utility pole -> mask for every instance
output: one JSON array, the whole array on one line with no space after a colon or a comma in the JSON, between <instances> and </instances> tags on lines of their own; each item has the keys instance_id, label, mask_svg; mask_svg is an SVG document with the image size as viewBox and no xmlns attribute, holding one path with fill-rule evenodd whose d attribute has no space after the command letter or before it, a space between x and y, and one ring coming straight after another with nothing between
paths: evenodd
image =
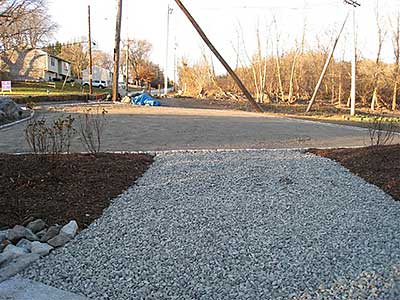
<instances>
[{"instance_id":1,"label":"utility pole","mask_svg":"<svg viewBox=\"0 0 400 300\"><path fill-rule=\"evenodd\" d=\"M129 89L128 84L129 86L129 39L127 40L126 51L126 75L125 73L126 79L125 85L126 91L126 95L128 95Z\"/></svg>"},{"instance_id":2,"label":"utility pole","mask_svg":"<svg viewBox=\"0 0 400 300\"><path fill-rule=\"evenodd\" d=\"M90 5L88 5L88 40L89 60L89 95L92 95L93 93L93 68L92 49L91 29L91 14Z\"/></svg>"},{"instance_id":3,"label":"utility pole","mask_svg":"<svg viewBox=\"0 0 400 300\"><path fill-rule=\"evenodd\" d=\"M262 107L256 102L251 94L245 86L240 79L229 65L218 51L208 38L204 32L196 21L191 15L187 9L180 0L174 0L178 6L183 12L206 44L218 59L239 87L257 112L263 112Z\"/></svg>"},{"instance_id":4,"label":"utility pole","mask_svg":"<svg viewBox=\"0 0 400 300\"><path fill-rule=\"evenodd\" d=\"M120 51L120 36L121 32L122 10L122 0L117 0L117 4L118 6L117 10L116 25L115 39L114 56L113 77L112 96L112 101L115 101L114 102L118 100L118 84L119 73Z\"/></svg>"},{"instance_id":5,"label":"utility pole","mask_svg":"<svg viewBox=\"0 0 400 300\"><path fill-rule=\"evenodd\" d=\"M356 60L357 52L356 46L357 48L356 41L356 8L361 6L361 4L356 1L352 0L344 0L345 3L352 6L353 20L353 44L352 65L352 70L351 91L351 108L350 115L353 116L355 115L356 93Z\"/></svg>"},{"instance_id":6,"label":"utility pole","mask_svg":"<svg viewBox=\"0 0 400 300\"><path fill-rule=\"evenodd\" d=\"M334 42L334 44L329 54L318 82L314 90L313 94L306 111L307 113L311 111L312 106L314 103L319 89L322 83L334 54L337 45L346 23L349 17L348 13L339 32Z\"/></svg>"},{"instance_id":7,"label":"utility pole","mask_svg":"<svg viewBox=\"0 0 400 300\"><path fill-rule=\"evenodd\" d=\"M170 22L170 15L171 15L173 11L173 7L172 9L168 3L167 20L167 27L166 46L166 58L164 76L164 95L166 96L168 92L168 70L169 52L169 40Z\"/></svg>"}]
</instances>

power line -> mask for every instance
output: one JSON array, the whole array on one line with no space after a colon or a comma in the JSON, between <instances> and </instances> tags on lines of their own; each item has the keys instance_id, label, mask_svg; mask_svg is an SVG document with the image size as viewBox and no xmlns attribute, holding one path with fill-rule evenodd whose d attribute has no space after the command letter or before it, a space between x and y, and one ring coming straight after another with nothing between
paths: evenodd
<instances>
[{"instance_id":1,"label":"power line","mask_svg":"<svg viewBox=\"0 0 400 300\"><path fill-rule=\"evenodd\" d=\"M203 10L244 10L242 9L249 10L275 10L279 9L286 10L284 9L291 10L309 10L314 9L320 7L328 6L332 6L338 4L335 2L330 2L328 3L312 4L308 4L304 6L251 6L243 6L221 7L199 7L196 9Z\"/></svg>"},{"instance_id":2,"label":"power line","mask_svg":"<svg viewBox=\"0 0 400 300\"><path fill-rule=\"evenodd\" d=\"M344 3L348 4L356 8L361 6L361 4L356 1L352 0L344 0Z\"/></svg>"}]
</instances>

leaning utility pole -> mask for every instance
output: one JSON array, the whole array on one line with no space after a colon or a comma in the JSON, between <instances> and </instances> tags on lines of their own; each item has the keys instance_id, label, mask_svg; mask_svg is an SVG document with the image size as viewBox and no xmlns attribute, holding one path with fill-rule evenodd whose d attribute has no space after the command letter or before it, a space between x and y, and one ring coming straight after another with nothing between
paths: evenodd
<instances>
[{"instance_id":1,"label":"leaning utility pole","mask_svg":"<svg viewBox=\"0 0 400 300\"><path fill-rule=\"evenodd\" d=\"M355 109L356 105L356 54L357 56L356 49L356 12L355 8L362 6L357 1L351 0L344 0L345 3L350 5L352 6L353 20L353 44L352 65L352 70L351 91L351 113L350 111L351 116L354 116L356 112Z\"/></svg>"},{"instance_id":2,"label":"leaning utility pole","mask_svg":"<svg viewBox=\"0 0 400 300\"><path fill-rule=\"evenodd\" d=\"M120 36L121 32L122 10L122 0L117 0L118 2L117 14L116 21L115 44L114 51L114 57L113 76L112 97L112 101L115 101L114 102L118 100L118 83L119 73L120 51Z\"/></svg>"},{"instance_id":3,"label":"leaning utility pole","mask_svg":"<svg viewBox=\"0 0 400 300\"><path fill-rule=\"evenodd\" d=\"M314 90L314 92L310 101L308 107L306 111L307 113L310 112L311 108L315 101L317 94L325 76L328 69L330 63L332 59L339 40L349 16L349 14L348 13L339 32L336 38L333 46L330 53L329 54L322 72L320 76L319 80Z\"/></svg>"},{"instance_id":4,"label":"leaning utility pole","mask_svg":"<svg viewBox=\"0 0 400 300\"><path fill-rule=\"evenodd\" d=\"M192 24L203 40L218 59L232 77L241 90L257 112L264 112L260 105L256 102L250 93L240 79L221 55L210 41L204 32L180 0L175 0L176 3L180 8Z\"/></svg>"},{"instance_id":5,"label":"leaning utility pole","mask_svg":"<svg viewBox=\"0 0 400 300\"><path fill-rule=\"evenodd\" d=\"M168 71L169 53L169 44L170 18L171 13L172 15L173 10L168 3L167 20L167 27L166 46L166 58L164 76L164 95L166 96L168 92Z\"/></svg>"},{"instance_id":6,"label":"leaning utility pole","mask_svg":"<svg viewBox=\"0 0 400 300\"><path fill-rule=\"evenodd\" d=\"M89 95L92 95L93 93L93 68L92 49L91 29L91 16L90 5L88 5L88 41L89 61L89 72L88 70L89 78Z\"/></svg>"}]
</instances>

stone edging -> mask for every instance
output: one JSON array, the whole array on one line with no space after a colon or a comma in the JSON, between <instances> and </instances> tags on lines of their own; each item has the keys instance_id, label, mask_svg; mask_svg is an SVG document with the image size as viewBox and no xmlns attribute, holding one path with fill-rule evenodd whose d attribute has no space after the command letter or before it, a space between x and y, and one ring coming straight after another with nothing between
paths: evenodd
<instances>
[{"instance_id":1,"label":"stone edging","mask_svg":"<svg viewBox=\"0 0 400 300\"><path fill-rule=\"evenodd\" d=\"M223 149L197 149L177 150L143 151L105 151L100 153L115 154L144 154L157 156L158 155L186 154L205 153L210 153L214 152L219 153L245 152L263 152L292 151L296 151L305 152L311 149L318 148L316 149L328 150L340 148L345 149L354 149L363 148L366 146L338 146L336 147L322 147L324 148L316 147L294 148L243 148L235 149L231 148ZM18 153L7 153L7 155L16 155L14 156L23 155L30 155L36 153L30 152L20 152ZM89 152L71 152L70 154L92 154ZM66 153L60 153L60 155L69 155Z\"/></svg>"},{"instance_id":2,"label":"stone edging","mask_svg":"<svg viewBox=\"0 0 400 300\"><path fill-rule=\"evenodd\" d=\"M78 232L78 224L74 219L64 226L58 225L49 226L41 219L30 221L26 226L18 225L11 228L0 231L0 283L17 274L29 265L40 258L46 256L56 248L63 246L75 237Z\"/></svg>"}]
</instances>

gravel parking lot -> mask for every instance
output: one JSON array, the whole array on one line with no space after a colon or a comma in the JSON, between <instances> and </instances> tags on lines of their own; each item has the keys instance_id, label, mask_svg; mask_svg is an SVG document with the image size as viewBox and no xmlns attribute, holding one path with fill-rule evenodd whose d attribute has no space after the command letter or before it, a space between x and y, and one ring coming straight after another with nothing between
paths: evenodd
<instances>
[{"instance_id":1,"label":"gravel parking lot","mask_svg":"<svg viewBox=\"0 0 400 300\"><path fill-rule=\"evenodd\" d=\"M163 154L158 156L149 171L130 189L114 201L101 217L66 247L56 250L48 257L32 265L23 275L29 278L95 299L351 299L400 299L400 238L397 231L400 226L400 204L374 186L366 183L339 165L329 160L296 151L249 151L211 152Z\"/></svg>"},{"instance_id":2,"label":"gravel parking lot","mask_svg":"<svg viewBox=\"0 0 400 300\"><path fill-rule=\"evenodd\" d=\"M364 129L278 117L272 115L228 110L173 107L138 107L130 105L106 105L108 122L102 142L102 151L147 151L209 149L262 149L320 147L360 146L368 145L368 131ZM0 152L12 153L30 151L25 140L24 132L26 124L21 124L0 131ZM37 111L37 118L45 117L48 121L71 114L78 120L86 107L79 105L73 106L61 106L55 107L45 106ZM76 136L72 142L72 151L86 151L77 136ZM400 142L400 137L396 140Z\"/></svg>"}]
</instances>

